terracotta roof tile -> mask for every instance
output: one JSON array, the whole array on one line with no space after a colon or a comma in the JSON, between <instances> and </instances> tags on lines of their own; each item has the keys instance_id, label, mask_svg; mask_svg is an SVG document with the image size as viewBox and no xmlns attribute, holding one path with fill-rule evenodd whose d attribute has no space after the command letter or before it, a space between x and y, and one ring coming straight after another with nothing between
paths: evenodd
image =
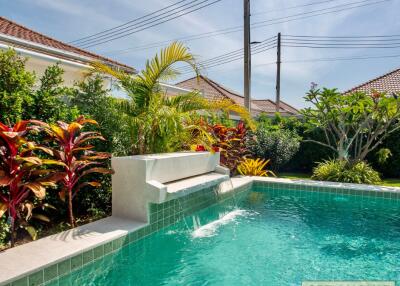
<instances>
[{"instance_id":1,"label":"terracotta roof tile","mask_svg":"<svg viewBox=\"0 0 400 286\"><path fill-rule=\"evenodd\" d=\"M244 97L238 93L210 79L203 76L201 76L198 78L194 77L175 84L180 87L197 90L203 93L204 96L208 98L227 98L233 100L237 104L244 106ZM275 103L269 99L261 100L254 99L251 104L252 114L255 116L261 113L274 114L275 112ZM295 115L299 113L299 111L293 107L281 101L280 112L284 114L290 114Z\"/></svg>"},{"instance_id":2,"label":"terracotta roof tile","mask_svg":"<svg viewBox=\"0 0 400 286\"><path fill-rule=\"evenodd\" d=\"M34 43L46 46L51 48L55 48L63 51L70 52L97 60L101 61L107 64L121 68L129 72L135 72L135 69L129 66L99 55L93 53L73 46L52 38L32 30L19 24L9 20L3 17L0 17L0 34L3 34ZM68 59L68 55L64 57Z\"/></svg>"},{"instance_id":3,"label":"terracotta roof tile","mask_svg":"<svg viewBox=\"0 0 400 286\"><path fill-rule=\"evenodd\" d=\"M388 73L373 79L344 92L343 94L349 93L357 91L362 91L370 94L373 89L379 92L388 92L386 93L400 92L400 68L397 69L392 71Z\"/></svg>"}]
</instances>

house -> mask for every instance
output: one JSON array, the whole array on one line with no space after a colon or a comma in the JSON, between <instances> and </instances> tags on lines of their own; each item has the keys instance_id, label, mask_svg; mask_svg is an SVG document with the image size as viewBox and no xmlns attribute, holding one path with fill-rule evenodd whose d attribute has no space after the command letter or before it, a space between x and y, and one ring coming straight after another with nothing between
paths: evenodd
<instances>
[{"instance_id":1,"label":"house","mask_svg":"<svg viewBox=\"0 0 400 286\"><path fill-rule=\"evenodd\" d=\"M244 97L238 93L204 76L200 76L199 78L195 77L179 82L174 86L188 90L198 90L201 94L207 98L212 99L229 99L239 105L244 106ZM274 116L276 112L276 105L274 101L267 99L252 99L251 104L251 112L253 117L256 117L261 114L265 114L270 116ZM282 116L298 116L299 112L297 109L286 103L281 101L279 111Z\"/></svg>"},{"instance_id":2,"label":"house","mask_svg":"<svg viewBox=\"0 0 400 286\"><path fill-rule=\"evenodd\" d=\"M34 72L40 77L48 66L59 63L64 72L63 78L66 86L72 86L74 82L81 81L85 75L91 68L90 63L94 61L99 61L116 69L122 70L129 73L134 73L135 69L131 67L113 60L82 49L77 48L73 46L32 30L19 24L0 16L0 49L7 49L12 48L17 51L20 55L27 57L26 69ZM105 78L105 84L111 83L111 78Z\"/></svg>"},{"instance_id":3,"label":"house","mask_svg":"<svg viewBox=\"0 0 400 286\"><path fill-rule=\"evenodd\" d=\"M400 93L400 67L390 72L368 81L350 89L342 93L346 94L359 91L365 92L370 95L372 91L385 92L389 94L396 93Z\"/></svg>"}]
</instances>

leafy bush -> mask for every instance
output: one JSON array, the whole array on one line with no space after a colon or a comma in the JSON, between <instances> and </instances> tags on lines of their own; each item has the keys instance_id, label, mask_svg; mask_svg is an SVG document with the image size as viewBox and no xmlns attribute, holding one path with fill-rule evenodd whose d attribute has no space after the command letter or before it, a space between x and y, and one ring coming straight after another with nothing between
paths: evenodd
<instances>
[{"instance_id":1,"label":"leafy bush","mask_svg":"<svg viewBox=\"0 0 400 286\"><path fill-rule=\"evenodd\" d=\"M7 223L6 217L4 216L2 217L0 217L0 249L6 245L8 243L9 239L9 226Z\"/></svg>"},{"instance_id":2,"label":"leafy bush","mask_svg":"<svg viewBox=\"0 0 400 286\"><path fill-rule=\"evenodd\" d=\"M246 158L240 163L238 167L238 171L241 175L250 176L263 176L267 177L270 174L274 176L276 175L271 171L265 169L266 165L268 164L270 160L266 160L257 158L257 159Z\"/></svg>"},{"instance_id":3,"label":"leafy bush","mask_svg":"<svg viewBox=\"0 0 400 286\"><path fill-rule=\"evenodd\" d=\"M378 152L369 154L367 158L368 162L385 177L388 178L400 178L400 143L399 145L400 139L400 130L396 130L396 131L389 135L389 137L385 139L379 147L381 148ZM386 161L382 162L378 153L385 149L390 150L391 155Z\"/></svg>"},{"instance_id":4,"label":"leafy bush","mask_svg":"<svg viewBox=\"0 0 400 286\"><path fill-rule=\"evenodd\" d=\"M25 70L26 59L18 55L15 51L10 49L5 51L0 51L0 121L5 122L16 122L25 117L26 108L32 104L32 88L35 82L35 75Z\"/></svg>"},{"instance_id":5,"label":"leafy bush","mask_svg":"<svg viewBox=\"0 0 400 286\"><path fill-rule=\"evenodd\" d=\"M245 156L249 154L247 146L247 129L243 122L239 122L236 127L232 127L228 128L220 124L213 125L209 125L208 128L210 133L216 140L212 147L220 151L221 155L221 164L226 167L230 169L232 175L236 174L237 167Z\"/></svg>"},{"instance_id":6,"label":"leafy bush","mask_svg":"<svg viewBox=\"0 0 400 286\"><path fill-rule=\"evenodd\" d=\"M78 115L77 109L66 104L65 100L71 89L62 86L63 82L62 77L63 71L57 64L46 69L42 77L38 81L38 86L36 86L37 79L35 73L25 70L26 59L17 54L13 49L4 51L0 51L0 121L10 123L14 123L23 119L34 119L43 120L49 122L54 122L57 120L64 120L69 121Z\"/></svg>"},{"instance_id":7,"label":"leafy bush","mask_svg":"<svg viewBox=\"0 0 400 286\"><path fill-rule=\"evenodd\" d=\"M347 183L370 184L375 184L380 182L381 180L378 172L373 169L369 164L363 161L353 163L343 160L327 160L317 165L313 172L312 179L324 181L341 182Z\"/></svg>"},{"instance_id":8,"label":"leafy bush","mask_svg":"<svg viewBox=\"0 0 400 286\"><path fill-rule=\"evenodd\" d=\"M79 110L81 115L95 120L100 124L94 128L90 128L87 130L98 130L107 140L100 143L95 143L96 150L113 153L115 155L120 156L129 154L132 148L132 144L128 129L126 115L118 109L120 100L109 95L108 90L104 88L102 76L94 75L77 84L72 92L70 104L77 107Z\"/></svg>"},{"instance_id":9,"label":"leafy bush","mask_svg":"<svg viewBox=\"0 0 400 286\"><path fill-rule=\"evenodd\" d=\"M253 156L257 157L271 160L272 168L274 170L278 170L288 162L295 154L299 149L300 143L300 139L298 135L294 132L289 130L280 130L270 131L264 127L260 126L259 127L254 134L253 138L254 140L249 141L249 148L253 155Z\"/></svg>"}]
</instances>

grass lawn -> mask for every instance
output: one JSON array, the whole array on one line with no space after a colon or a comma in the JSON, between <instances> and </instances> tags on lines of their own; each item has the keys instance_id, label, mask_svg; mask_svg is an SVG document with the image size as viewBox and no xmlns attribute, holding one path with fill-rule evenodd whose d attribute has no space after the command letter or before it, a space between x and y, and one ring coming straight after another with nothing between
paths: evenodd
<instances>
[{"instance_id":1,"label":"grass lawn","mask_svg":"<svg viewBox=\"0 0 400 286\"><path fill-rule=\"evenodd\" d=\"M278 177L282 178L295 179L310 179L311 175L312 174L304 173L280 173L279 172ZM388 179L383 179L381 184L379 185L395 187L400 187L400 179L398 178L386 178Z\"/></svg>"}]
</instances>

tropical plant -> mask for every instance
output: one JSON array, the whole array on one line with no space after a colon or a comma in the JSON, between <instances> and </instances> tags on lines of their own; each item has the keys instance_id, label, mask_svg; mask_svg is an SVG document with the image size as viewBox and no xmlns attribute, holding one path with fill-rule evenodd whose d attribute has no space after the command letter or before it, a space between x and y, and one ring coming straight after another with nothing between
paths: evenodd
<instances>
[{"instance_id":1,"label":"tropical plant","mask_svg":"<svg viewBox=\"0 0 400 286\"><path fill-rule=\"evenodd\" d=\"M296 153L299 149L300 145L300 138L295 132L288 130L281 129L270 131L263 126L259 126L253 134L252 139L254 140L249 140L249 149L253 155L253 156L265 159L271 159L272 165L273 170L277 171L289 161Z\"/></svg>"},{"instance_id":2,"label":"tropical plant","mask_svg":"<svg viewBox=\"0 0 400 286\"><path fill-rule=\"evenodd\" d=\"M178 150L187 144L181 140L192 140L189 135L193 133L193 117L196 121L200 111L207 112L221 110L230 110L238 112L246 121L251 121L250 115L244 108L240 107L228 100L209 101L203 97L196 91L169 97L162 89L159 82L173 79L180 73L173 66L177 63L188 64L198 76L199 71L194 57L185 46L176 42L164 49L151 60L146 62L145 69L135 76L113 70L107 66L98 63L94 65L98 71L110 74L119 80L120 85L127 94L130 100L121 101L121 109L128 117L127 122L132 143L132 154L140 154L165 152Z\"/></svg>"},{"instance_id":3,"label":"tropical plant","mask_svg":"<svg viewBox=\"0 0 400 286\"><path fill-rule=\"evenodd\" d=\"M59 194L62 200L68 199L68 209L69 219L71 227L75 227L75 220L73 210L73 200L79 191L84 187L89 186L98 187L102 184L96 180L84 180L89 175L94 173L107 174L111 174L114 172L105 166L105 160L109 159L111 155L105 152L97 152L93 150L94 146L88 143L94 139L105 140L100 132L91 131L83 132L82 129L88 124L98 125L96 121L79 116L76 120L69 124L59 121L55 124L42 124L49 138L56 146L52 149L54 156L58 161L60 166L63 168L59 173L62 177L61 183L62 189Z\"/></svg>"},{"instance_id":4,"label":"tropical plant","mask_svg":"<svg viewBox=\"0 0 400 286\"><path fill-rule=\"evenodd\" d=\"M24 221L32 217L32 211L35 203L29 200L32 193L38 200L43 200L46 194L46 187L56 187L56 182L62 178L50 168L42 168L43 165L59 164L55 161L50 159L41 159L33 152L40 150L52 155L52 151L46 147L40 146L27 139L28 132L32 130L38 130L37 124L42 124L41 122L33 121L21 121L10 127L0 122L0 217L7 215L10 221L11 237L11 245L14 246L15 240L15 229L18 222L34 237L34 232Z\"/></svg>"},{"instance_id":5,"label":"tropical plant","mask_svg":"<svg viewBox=\"0 0 400 286\"><path fill-rule=\"evenodd\" d=\"M209 131L216 140L216 142L212 145L214 149L218 149L221 154L221 164L226 167L229 168L232 174L236 174L237 167L245 156L249 154L249 150L247 148L247 139L248 141L247 133L247 129L245 126L244 122L239 122L236 127L226 127L220 124L212 125L208 126Z\"/></svg>"},{"instance_id":6,"label":"tropical plant","mask_svg":"<svg viewBox=\"0 0 400 286\"><path fill-rule=\"evenodd\" d=\"M274 172L265 169L266 165L271 161L258 158L257 159L245 158L238 166L238 171L241 175L250 176L262 176L267 177L270 173L270 175L275 176Z\"/></svg>"},{"instance_id":7,"label":"tropical plant","mask_svg":"<svg viewBox=\"0 0 400 286\"><path fill-rule=\"evenodd\" d=\"M372 169L372 167L367 163L363 161L352 163L345 160L340 160L337 159L333 160L327 160L318 164L318 166L314 168L312 179L324 181L342 182L347 183L370 184L375 184L381 181L379 173Z\"/></svg>"},{"instance_id":8,"label":"tropical plant","mask_svg":"<svg viewBox=\"0 0 400 286\"><path fill-rule=\"evenodd\" d=\"M319 141L308 139L306 141L315 143L328 148L336 153L336 157L340 160L344 159L356 162L364 160L369 153L380 145L384 139L392 133L400 128L400 97L395 94L390 94L375 92L370 95L363 92L356 92L348 94L343 94L334 89L317 89L314 84L305 97L306 101L312 104L312 107L303 109L303 114L310 129L319 128L323 130L324 134L324 140Z\"/></svg>"}]
</instances>

